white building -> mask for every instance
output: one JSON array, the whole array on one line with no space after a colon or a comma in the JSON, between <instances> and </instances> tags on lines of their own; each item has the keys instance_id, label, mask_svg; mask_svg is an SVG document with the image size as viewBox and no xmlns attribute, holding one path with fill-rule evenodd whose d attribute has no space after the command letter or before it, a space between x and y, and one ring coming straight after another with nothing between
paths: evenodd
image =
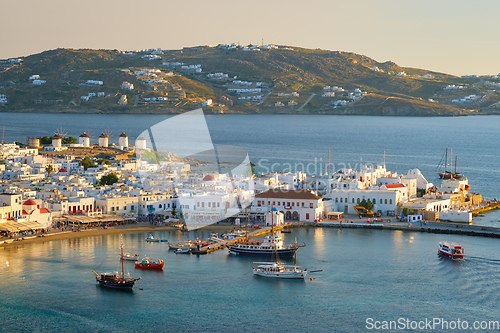
<instances>
[{"instance_id":1,"label":"white building","mask_svg":"<svg viewBox=\"0 0 500 333\"><path fill-rule=\"evenodd\" d=\"M286 220L295 220L313 222L318 218L322 218L324 214L323 203L321 198L310 191L296 190L289 190L273 189L255 195L253 202L251 211L255 213L265 213L270 212L274 207L284 214Z\"/></svg>"},{"instance_id":2,"label":"white building","mask_svg":"<svg viewBox=\"0 0 500 333\"><path fill-rule=\"evenodd\" d=\"M109 136L104 133L103 133L99 136L98 141L98 143L99 147L108 147L109 145Z\"/></svg>"},{"instance_id":3,"label":"white building","mask_svg":"<svg viewBox=\"0 0 500 333\"><path fill-rule=\"evenodd\" d=\"M119 146L120 146L122 150L128 148L129 143L128 142L128 136L123 132L122 132L119 137Z\"/></svg>"},{"instance_id":4,"label":"white building","mask_svg":"<svg viewBox=\"0 0 500 333\"><path fill-rule=\"evenodd\" d=\"M79 144L83 146L84 147L90 147L90 139L89 135L84 132L79 137Z\"/></svg>"}]
</instances>

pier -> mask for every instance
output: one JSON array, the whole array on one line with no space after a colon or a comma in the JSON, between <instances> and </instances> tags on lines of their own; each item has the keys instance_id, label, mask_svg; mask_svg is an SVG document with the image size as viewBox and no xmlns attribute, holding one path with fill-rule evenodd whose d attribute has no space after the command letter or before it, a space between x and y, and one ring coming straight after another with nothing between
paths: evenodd
<instances>
[{"instance_id":1,"label":"pier","mask_svg":"<svg viewBox=\"0 0 500 333\"><path fill-rule=\"evenodd\" d=\"M190 252L193 254L205 254L220 250L225 248L227 244L236 244L242 242L246 240L245 235L240 237L236 237L233 239L228 240L224 240L220 239L219 241L200 248L199 250L197 249ZM272 228L270 227L259 228L248 232L248 240L252 237L256 237L264 235L270 233ZM278 231L284 228L286 226L284 225L280 226L275 226L273 231Z\"/></svg>"},{"instance_id":2,"label":"pier","mask_svg":"<svg viewBox=\"0 0 500 333\"><path fill-rule=\"evenodd\" d=\"M500 209L500 202L494 202L484 207L478 208L470 212L474 215L472 216L476 216L482 213L490 211L496 209Z\"/></svg>"},{"instance_id":3,"label":"pier","mask_svg":"<svg viewBox=\"0 0 500 333\"><path fill-rule=\"evenodd\" d=\"M485 237L500 238L500 228L476 225L468 225L461 223L437 222L427 222L426 224L418 225L410 225L406 223L380 223L374 224L362 223L319 222L315 223L311 222L304 222L302 223L297 223L297 226L336 228L353 228L368 229L391 230L395 230L432 233L441 234L454 234Z\"/></svg>"}]
</instances>

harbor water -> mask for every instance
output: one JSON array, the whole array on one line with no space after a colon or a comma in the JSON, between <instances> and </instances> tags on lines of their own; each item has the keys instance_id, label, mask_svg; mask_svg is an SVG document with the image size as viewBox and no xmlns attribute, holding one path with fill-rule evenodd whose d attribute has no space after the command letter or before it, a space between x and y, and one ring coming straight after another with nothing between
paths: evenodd
<instances>
[{"instance_id":1,"label":"harbor water","mask_svg":"<svg viewBox=\"0 0 500 333\"><path fill-rule=\"evenodd\" d=\"M1 266L0 273L0 321L3 331L13 332L17 331L182 332L246 332L273 331L358 332L365 329L367 318L382 320L441 318L448 320L499 320L500 297L497 291L500 280L500 245L497 239L396 231L322 228L297 228L284 236L285 243L304 242L308 245L298 250L298 263L310 271L323 270L309 275L313 280L275 280L254 276L251 269L257 259L230 255L222 250L203 256L174 254L165 243L146 243L147 233L129 234L123 236L125 248L146 256L165 260L164 272L134 270L132 261L124 264L132 276L142 276L132 292L110 290L96 285L93 270L100 272L119 270L120 235L100 236L22 245L0 249ZM437 256L437 244L446 239L463 244L467 259L458 262ZM175 232L156 232L155 237L177 239ZM191 232L183 238L209 237L209 233Z\"/></svg>"}]
</instances>

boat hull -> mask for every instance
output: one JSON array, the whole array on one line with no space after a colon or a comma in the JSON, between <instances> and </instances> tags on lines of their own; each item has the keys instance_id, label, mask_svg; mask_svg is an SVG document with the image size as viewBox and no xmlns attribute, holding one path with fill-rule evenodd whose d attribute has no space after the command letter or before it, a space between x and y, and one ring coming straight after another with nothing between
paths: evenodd
<instances>
[{"instance_id":1,"label":"boat hull","mask_svg":"<svg viewBox=\"0 0 500 333\"><path fill-rule=\"evenodd\" d=\"M135 279L133 280L112 281L99 279L100 278L96 278L96 280L99 284L100 286L109 288L122 289L132 289L135 283Z\"/></svg>"},{"instance_id":2,"label":"boat hull","mask_svg":"<svg viewBox=\"0 0 500 333\"><path fill-rule=\"evenodd\" d=\"M451 254L447 252L440 249L438 249L438 255L439 255L453 259L462 259L464 258L464 254Z\"/></svg>"},{"instance_id":3,"label":"boat hull","mask_svg":"<svg viewBox=\"0 0 500 333\"><path fill-rule=\"evenodd\" d=\"M135 268L139 269L150 270L162 270L164 266L164 263L156 264L149 264L135 263Z\"/></svg>"},{"instance_id":4,"label":"boat hull","mask_svg":"<svg viewBox=\"0 0 500 333\"><path fill-rule=\"evenodd\" d=\"M277 252L279 258L292 258L297 250L295 247L291 248L281 249L276 250L272 249L249 249L234 247L236 246L227 245L230 253L233 254L245 256L251 256L262 257L275 258Z\"/></svg>"},{"instance_id":5,"label":"boat hull","mask_svg":"<svg viewBox=\"0 0 500 333\"><path fill-rule=\"evenodd\" d=\"M442 179L459 179L463 178L463 175L458 173L453 173L447 172L445 173L438 173L439 177Z\"/></svg>"},{"instance_id":6,"label":"boat hull","mask_svg":"<svg viewBox=\"0 0 500 333\"><path fill-rule=\"evenodd\" d=\"M306 275L306 273L305 272L291 273L283 272L285 273L273 273L271 274L254 269L254 275L268 278L289 279L305 279Z\"/></svg>"}]
</instances>

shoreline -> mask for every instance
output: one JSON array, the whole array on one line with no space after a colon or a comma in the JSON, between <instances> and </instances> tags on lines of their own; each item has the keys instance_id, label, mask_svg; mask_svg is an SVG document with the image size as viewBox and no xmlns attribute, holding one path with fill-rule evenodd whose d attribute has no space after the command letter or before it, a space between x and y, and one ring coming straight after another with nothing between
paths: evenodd
<instances>
[{"instance_id":1,"label":"shoreline","mask_svg":"<svg viewBox=\"0 0 500 333\"><path fill-rule=\"evenodd\" d=\"M99 228L97 229L91 229L79 231L69 231L50 233L42 237L40 236L27 236L20 240L4 240L0 242L0 248L8 248L20 246L27 244L30 244L48 242L58 240L63 240L80 238L97 236L101 236L117 234L125 234L146 232L165 231L174 231L178 228L167 226L157 226L147 224L149 225L124 225L112 227L108 227L108 229ZM211 225L197 230L208 231L231 231L237 227L233 225Z\"/></svg>"},{"instance_id":2,"label":"shoreline","mask_svg":"<svg viewBox=\"0 0 500 333\"><path fill-rule=\"evenodd\" d=\"M405 223L383 223L371 224L359 221L350 222L333 222L325 221L323 222L293 222L284 226L288 228L299 228L301 227L310 228L367 229L416 232L440 234L453 234L470 236L496 238L500 238L500 227L493 227L444 222L428 222L427 224L419 226L409 226ZM168 226L159 226L147 224L141 224L139 225L123 225L107 228L91 229L80 231L69 231L50 233L43 237L37 236L28 236L20 240L4 240L0 242L0 248L13 248L30 244L41 243L60 240L65 240L88 237L118 234L126 234L146 232L165 231L174 231L178 229ZM226 225L210 225L196 230L207 231L231 231L234 229L244 229L244 226Z\"/></svg>"}]
</instances>

